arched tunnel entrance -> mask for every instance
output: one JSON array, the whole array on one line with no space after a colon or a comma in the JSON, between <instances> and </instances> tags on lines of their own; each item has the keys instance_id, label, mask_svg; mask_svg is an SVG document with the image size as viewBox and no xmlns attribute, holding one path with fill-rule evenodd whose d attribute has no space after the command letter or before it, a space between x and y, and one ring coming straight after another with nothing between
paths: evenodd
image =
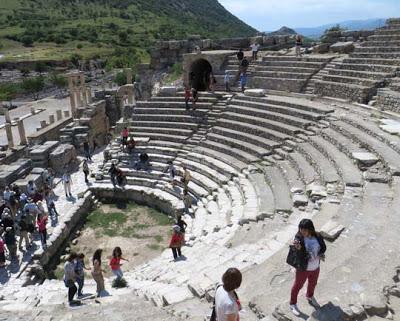
<instances>
[{"instance_id":1,"label":"arched tunnel entrance","mask_svg":"<svg viewBox=\"0 0 400 321\"><path fill-rule=\"evenodd\" d=\"M189 75L189 85L193 88L197 89L199 91L207 91L209 87L210 76L212 73L212 67L210 63L206 60L204 59L199 59L192 63L192 64L190 68Z\"/></svg>"}]
</instances>

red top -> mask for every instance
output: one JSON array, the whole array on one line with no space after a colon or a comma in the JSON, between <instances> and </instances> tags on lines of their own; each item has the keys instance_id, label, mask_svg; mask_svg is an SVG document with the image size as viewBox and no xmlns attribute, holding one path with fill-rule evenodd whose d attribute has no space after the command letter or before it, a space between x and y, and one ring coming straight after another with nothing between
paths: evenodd
<instances>
[{"instance_id":1,"label":"red top","mask_svg":"<svg viewBox=\"0 0 400 321\"><path fill-rule=\"evenodd\" d=\"M42 232L46 230L47 218L47 216L43 216L42 218L37 220L37 224L39 232Z\"/></svg>"},{"instance_id":2,"label":"red top","mask_svg":"<svg viewBox=\"0 0 400 321\"><path fill-rule=\"evenodd\" d=\"M128 129L124 129L122 132L122 137L128 137L129 135L129 130Z\"/></svg>"},{"instance_id":3,"label":"red top","mask_svg":"<svg viewBox=\"0 0 400 321\"><path fill-rule=\"evenodd\" d=\"M4 244L4 242L1 238L0 241L0 253L4 253L5 249Z\"/></svg>"},{"instance_id":4,"label":"red top","mask_svg":"<svg viewBox=\"0 0 400 321\"><path fill-rule=\"evenodd\" d=\"M181 247L184 239L183 240L183 235L180 233L174 233L172 236L170 243L170 248L176 248Z\"/></svg>"},{"instance_id":5,"label":"red top","mask_svg":"<svg viewBox=\"0 0 400 321\"><path fill-rule=\"evenodd\" d=\"M190 90L185 90L185 98L190 98L191 97L191 93Z\"/></svg>"},{"instance_id":6,"label":"red top","mask_svg":"<svg viewBox=\"0 0 400 321\"><path fill-rule=\"evenodd\" d=\"M120 268L120 260L121 260L120 258L112 257L112 259L111 259L109 264L112 270L116 270Z\"/></svg>"}]
</instances>

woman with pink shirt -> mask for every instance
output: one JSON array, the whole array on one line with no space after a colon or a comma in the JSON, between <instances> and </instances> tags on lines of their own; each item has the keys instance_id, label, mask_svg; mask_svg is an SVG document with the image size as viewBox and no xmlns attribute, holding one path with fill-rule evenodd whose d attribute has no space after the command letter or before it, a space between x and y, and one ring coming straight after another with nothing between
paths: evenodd
<instances>
[{"instance_id":1,"label":"woman with pink shirt","mask_svg":"<svg viewBox=\"0 0 400 321\"><path fill-rule=\"evenodd\" d=\"M47 233L47 229L46 227L48 219L48 216L44 214L39 214L37 220L37 225L39 233L41 240L43 250L44 249L46 248Z\"/></svg>"}]
</instances>

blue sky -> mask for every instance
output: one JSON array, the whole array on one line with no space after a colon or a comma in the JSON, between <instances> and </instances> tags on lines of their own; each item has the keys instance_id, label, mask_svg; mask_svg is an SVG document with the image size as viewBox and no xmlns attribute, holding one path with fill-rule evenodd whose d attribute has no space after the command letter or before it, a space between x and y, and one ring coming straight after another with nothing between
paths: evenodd
<instances>
[{"instance_id":1,"label":"blue sky","mask_svg":"<svg viewBox=\"0 0 400 321\"><path fill-rule=\"evenodd\" d=\"M218 1L234 14L252 26L261 31L270 31L275 30L284 25L290 27L311 27L348 20L355 20L375 18L400 17L400 0L220 0Z\"/></svg>"}]
</instances>

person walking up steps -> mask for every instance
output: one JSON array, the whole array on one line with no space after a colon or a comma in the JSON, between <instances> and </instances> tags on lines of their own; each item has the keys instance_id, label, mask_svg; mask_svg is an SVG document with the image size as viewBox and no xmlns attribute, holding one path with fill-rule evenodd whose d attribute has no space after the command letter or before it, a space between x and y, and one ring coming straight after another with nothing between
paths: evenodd
<instances>
[{"instance_id":1,"label":"person walking up steps","mask_svg":"<svg viewBox=\"0 0 400 321\"><path fill-rule=\"evenodd\" d=\"M75 284L76 278L74 261L77 257L77 253L71 253L68 258L65 264L64 265L64 282L65 286L68 288L68 301L70 306L76 305L80 303L79 301L74 301L74 297L77 292L77 288Z\"/></svg>"},{"instance_id":2,"label":"person walking up steps","mask_svg":"<svg viewBox=\"0 0 400 321\"><path fill-rule=\"evenodd\" d=\"M46 246L47 238L47 229L46 227L48 219L48 216L44 214L39 214L37 220L37 225L41 241L42 247L44 249L46 249L47 245Z\"/></svg>"},{"instance_id":3,"label":"person walking up steps","mask_svg":"<svg viewBox=\"0 0 400 321\"><path fill-rule=\"evenodd\" d=\"M301 51L302 43L302 39L301 35L297 34L296 37L295 41L297 42L295 42L296 48L295 46L296 53L296 57L300 57L302 56Z\"/></svg>"},{"instance_id":4,"label":"person walking up steps","mask_svg":"<svg viewBox=\"0 0 400 321\"><path fill-rule=\"evenodd\" d=\"M182 256L181 249L183 242L183 236L178 225L174 225L176 226L173 226L173 234L170 241L169 247L171 248L173 255L175 261L180 257Z\"/></svg>"},{"instance_id":5,"label":"person walking up steps","mask_svg":"<svg viewBox=\"0 0 400 321\"><path fill-rule=\"evenodd\" d=\"M99 298L104 290L105 290L103 272L104 272L101 267L101 261L102 249L97 249L94 254L92 260L92 265L93 265L91 274L93 278L96 283L96 288L97 295Z\"/></svg>"},{"instance_id":6,"label":"person walking up steps","mask_svg":"<svg viewBox=\"0 0 400 321\"><path fill-rule=\"evenodd\" d=\"M90 172L88 162L87 160L84 160L82 165L82 169L85 177L85 183L88 184L89 184L89 182L88 177Z\"/></svg>"},{"instance_id":7,"label":"person walking up steps","mask_svg":"<svg viewBox=\"0 0 400 321\"><path fill-rule=\"evenodd\" d=\"M122 257L122 251L120 247L115 247L112 254L112 257L109 263L111 269L113 274L116 276L116 280L121 280L123 276L123 273L121 269L122 264L121 263L120 264L121 260L129 262L128 261L128 260Z\"/></svg>"},{"instance_id":8,"label":"person walking up steps","mask_svg":"<svg viewBox=\"0 0 400 321\"><path fill-rule=\"evenodd\" d=\"M224 81L225 87L226 92L230 92L230 77L231 79L229 72L230 71L225 71Z\"/></svg>"},{"instance_id":9,"label":"person walking up steps","mask_svg":"<svg viewBox=\"0 0 400 321\"><path fill-rule=\"evenodd\" d=\"M84 284L84 279L85 277L84 270L89 270L90 272L90 269L85 267L85 265L84 261L85 255L82 253L78 254L74 261L74 265L76 277L76 281L78 285L78 291L77 289L78 297L79 298L83 296L83 292L82 292Z\"/></svg>"},{"instance_id":10,"label":"person walking up steps","mask_svg":"<svg viewBox=\"0 0 400 321\"><path fill-rule=\"evenodd\" d=\"M189 88L187 87L185 87L184 97L185 99L185 106L186 110L189 110L190 109L189 104L191 97L191 92Z\"/></svg>"},{"instance_id":11,"label":"person walking up steps","mask_svg":"<svg viewBox=\"0 0 400 321\"><path fill-rule=\"evenodd\" d=\"M237 57L239 64L240 67L242 61L244 58L244 54L243 49L239 49L239 51L237 53Z\"/></svg>"},{"instance_id":12,"label":"person walking up steps","mask_svg":"<svg viewBox=\"0 0 400 321\"><path fill-rule=\"evenodd\" d=\"M67 198L70 197L68 198L72 197L71 190L72 181L71 176L67 171L66 169L65 172L62 177L62 180L64 187L65 194Z\"/></svg>"},{"instance_id":13,"label":"person walking up steps","mask_svg":"<svg viewBox=\"0 0 400 321\"><path fill-rule=\"evenodd\" d=\"M127 147L127 143L129 135L129 131L127 127L123 127L125 128L123 129L121 134L122 140L122 149L124 152L126 145Z\"/></svg>"},{"instance_id":14,"label":"person walking up steps","mask_svg":"<svg viewBox=\"0 0 400 321\"><path fill-rule=\"evenodd\" d=\"M230 268L222 275L222 285L218 285L215 295L214 305L210 321L239 321L239 312L241 309L241 305L237 294L235 290L239 288L242 282L242 274L238 269L234 268Z\"/></svg>"},{"instance_id":15,"label":"person walking up steps","mask_svg":"<svg viewBox=\"0 0 400 321\"><path fill-rule=\"evenodd\" d=\"M184 190L187 190L188 188L188 184L189 184L191 179L191 175L189 171L185 165L181 168L183 168L182 178L182 182L184 185Z\"/></svg>"},{"instance_id":16,"label":"person walking up steps","mask_svg":"<svg viewBox=\"0 0 400 321\"><path fill-rule=\"evenodd\" d=\"M258 57L258 53L260 45L256 43L255 43L251 45L252 55L253 62L254 61L256 61Z\"/></svg>"},{"instance_id":17,"label":"person walking up steps","mask_svg":"<svg viewBox=\"0 0 400 321\"><path fill-rule=\"evenodd\" d=\"M302 315L297 305L297 299L299 291L300 291L308 279L306 297L309 303L309 304L317 308L320 306L314 297L314 292L317 284L320 271L320 259L324 260L324 255L326 250L326 246L324 241L320 234L316 232L312 221L308 219L303 219L299 224L299 230L290 248L287 263L296 268L295 280L291 291L290 304L290 308L293 314L297 316Z\"/></svg>"}]
</instances>

